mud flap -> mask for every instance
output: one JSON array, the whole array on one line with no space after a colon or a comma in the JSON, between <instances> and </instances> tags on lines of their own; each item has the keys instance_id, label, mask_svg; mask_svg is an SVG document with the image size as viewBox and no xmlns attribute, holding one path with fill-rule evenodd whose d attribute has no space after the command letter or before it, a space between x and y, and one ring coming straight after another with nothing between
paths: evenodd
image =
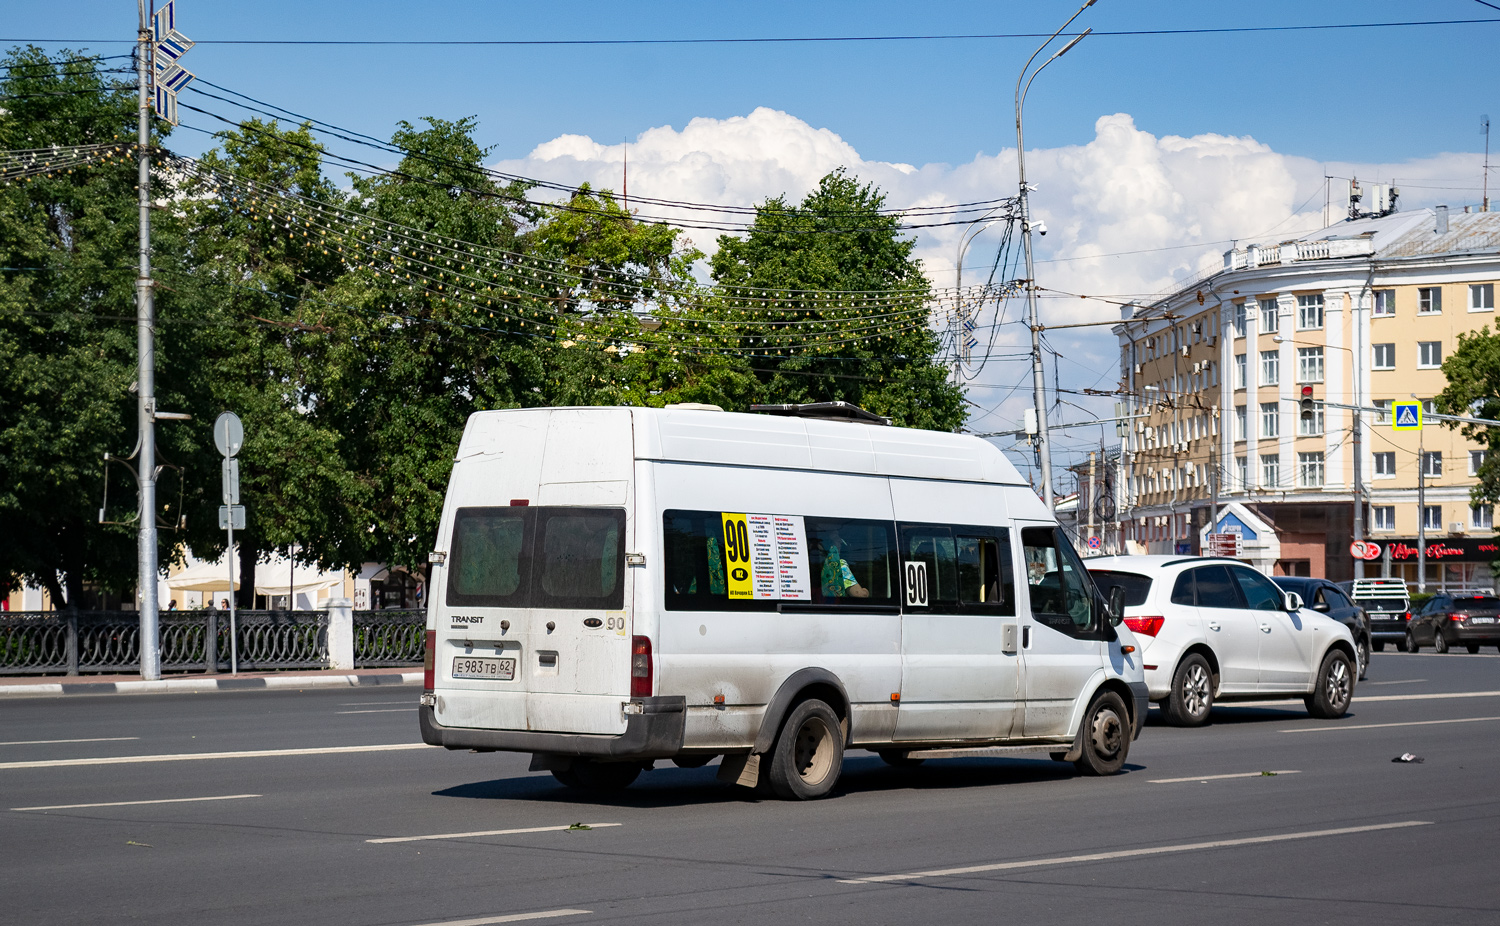
<instances>
[{"instance_id":1,"label":"mud flap","mask_svg":"<svg viewBox=\"0 0 1500 926\"><path fill-rule=\"evenodd\" d=\"M574 760L572 756L538 752L533 753L528 771L567 771L572 767Z\"/></svg>"},{"instance_id":2,"label":"mud flap","mask_svg":"<svg viewBox=\"0 0 1500 926\"><path fill-rule=\"evenodd\" d=\"M756 787L760 779L760 754L743 754L725 755L722 760L716 777L720 781L750 788Z\"/></svg>"}]
</instances>

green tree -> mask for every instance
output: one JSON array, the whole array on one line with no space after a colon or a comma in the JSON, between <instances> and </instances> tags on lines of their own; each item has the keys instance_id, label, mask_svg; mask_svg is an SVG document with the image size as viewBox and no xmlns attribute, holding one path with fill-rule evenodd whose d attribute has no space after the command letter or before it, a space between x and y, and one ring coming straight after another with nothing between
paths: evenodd
<instances>
[{"instance_id":1,"label":"green tree","mask_svg":"<svg viewBox=\"0 0 1500 926\"><path fill-rule=\"evenodd\" d=\"M99 524L105 452L125 456L136 438L136 375L135 284L138 241L136 161L127 147L112 156L0 187L0 571L23 576L47 588L56 607L80 607L86 584L122 593L134 588L134 527ZM13 50L4 58L5 75L0 78L0 149L10 151L134 141L137 117L135 88L114 77L103 59L63 51L54 57L30 46ZM182 305L172 292L158 292L158 352L173 357L183 345ZM155 260L170 262L183 252L182 224L170 210L156 210L153 242ZM159 408L179 408L192 384L190 372L168 367L156 381ZM160 462L174 463L192 452L192 436L179 427L161 428ZM116 467L110 516L133 517L134 484ZM176 522L170 476L164 482L158 517ZM154 184L152 194L162 203L170 191Z\"/></svg>"},{"instance_id":2,"label":"green tree","mask_svg":"<svg viewBox=\"0 0 1500 926\"><path fill-rule=\"evenodd\" d=\"M946 369L937 359L940 343L927 322L928 282L912 253L915 241L901 237L899 217L881 213L885 197L871 184L862 185L841 169L826 176L798 205L791 205L779 197L763 203L745 238L722 236L710 266L728 316L741 320L739 350L746 351L761 381L759 401L775 403L844 400L889 417L898 425L943 430L958 428L965 416L961 390L948 382ZM852 294L843 302L818 297L820 293Z\"/></svg>"},{"instance_id":3,"label":"green tree","mask_svg":"<svg viewBox=\"0 0 1500 926\"><path fill-rule=\"evenodd\" d=\"M1460 333L1458 349L1441 365L1448 384L1436 398L1438 410L1444 414L1500 420L1500 328L1492 332L1487 326L1473 332ZM1465 437L1478 443L1486 449L1484 461L1478 469L1476 485L1470 490L1473 504L1495 504L1500 501L1500 427L1445 421L1446 426L1459 430Z\"/></svg>"}]
</instances>

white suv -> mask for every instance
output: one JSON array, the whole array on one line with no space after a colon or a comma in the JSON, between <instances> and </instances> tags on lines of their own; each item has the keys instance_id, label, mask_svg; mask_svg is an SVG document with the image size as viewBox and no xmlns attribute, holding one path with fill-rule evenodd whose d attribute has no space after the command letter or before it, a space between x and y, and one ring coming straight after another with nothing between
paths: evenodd
<instances>
[{"instance_id":1,"label":"white suv","mask_svg":"<svg viewBox=\"0 0 1500 926\"><path fill-rule=\"evenodd\" d=\"M1189 727L1206 723L1214 701L1300 695L1315 718L1341 718L1353 699L1355 647L1350 631L1340 622L1305 608L1296 593L1285 593L1263 575L1234 559L1161 555L1091 557L1085 562L1100 591L1110 596L1116 586L1123 591L1124 622L1139 638L1150 700L1159 703L1168 722Z\"/></svg>"}]
</instances>

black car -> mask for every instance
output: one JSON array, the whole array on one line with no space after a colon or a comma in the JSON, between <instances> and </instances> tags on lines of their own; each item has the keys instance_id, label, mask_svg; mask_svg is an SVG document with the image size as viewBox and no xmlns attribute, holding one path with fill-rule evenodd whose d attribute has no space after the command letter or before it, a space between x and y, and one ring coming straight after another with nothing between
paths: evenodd
<instances>
[{"instance_id":1,"label":"black car","mask_svg":"<svg viewBox=\"0 0 1500 926\"><path fill-rule=\"evenodd\" d=\"M1327 615L1347 626L1355 642L1358 665L1358 679L1366 679L1370 658L1372 637L1370 619L1365 610L1354 603L1343 590L1330 581L1318 578L1278 576L1272 580L1284 591L1297 593L1303 600L1304 606Z\"/></svg>"},{"instance_id":2,"label":"black car","mask_svg":"<svg viewBox=\"0 0 1500 926\"><path fill-rule=\"evenodd\" d=\"M1409 652L1416 652L1420 646L1432 645L1437 653L1447 653L1452 647L1463 646L1470 653L1477 653L1482 645L1500 645L1500 597L1488 594L1438 594L1426 602L1412 616L1406 630L1406 647Z\"/></svg>"}]
</instances>

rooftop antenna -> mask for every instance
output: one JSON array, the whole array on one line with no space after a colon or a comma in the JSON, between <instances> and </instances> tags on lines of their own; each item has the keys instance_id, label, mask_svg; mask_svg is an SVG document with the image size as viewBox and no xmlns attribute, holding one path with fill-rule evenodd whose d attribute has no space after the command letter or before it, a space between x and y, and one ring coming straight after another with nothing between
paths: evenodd
<instances>
[{"instance_id":1,"label":"rooftop antenna","mask_svg":"<svg viewBox=\"0 0 1500 926\"><path fill-rule=\"evenodd\" d=\"M1483 172L1483 195L1481 212L1489 212L1489 202L1487 190L1488 170L1488 156L1490 129L1490 119L1486 113L1481 118L1481 126L1480 130L1485 139L1485 150Z\"/></svg>"}]
</instances>

